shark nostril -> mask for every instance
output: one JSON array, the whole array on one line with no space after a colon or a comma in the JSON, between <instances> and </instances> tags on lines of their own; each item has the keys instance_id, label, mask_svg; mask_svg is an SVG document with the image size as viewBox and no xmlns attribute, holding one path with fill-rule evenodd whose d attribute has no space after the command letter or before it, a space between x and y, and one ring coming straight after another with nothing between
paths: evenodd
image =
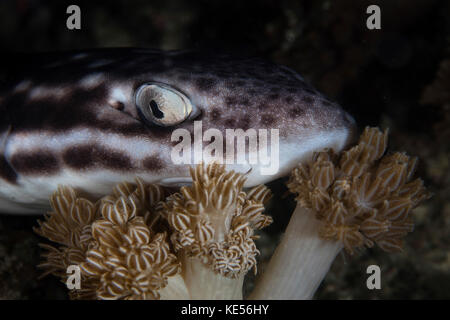
<instances>
[{"instance_id":1,"label":"shark nostril","mask_svg":"<svg viewBox=\"0 0 450 320\"><path fill-rule=\"evenodd\" d=\"M117 110L122 111L124 110L125 106L123 102L116 100L112 100L108 102L111 107Z\"/></svg>"}]
</instances>

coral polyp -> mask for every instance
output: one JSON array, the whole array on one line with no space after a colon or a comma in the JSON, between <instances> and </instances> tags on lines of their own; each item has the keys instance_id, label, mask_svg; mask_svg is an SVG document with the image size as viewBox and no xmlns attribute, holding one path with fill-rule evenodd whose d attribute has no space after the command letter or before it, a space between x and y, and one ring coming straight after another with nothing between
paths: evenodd
<instances>
[{"instance_id":1,"label":"coral polyp","mask_svg":"<svg viewBox=\"0 0 450 320\"><path fill-rule=\"evenodd\" d=\"M343 152L339 159L332 150L321 151L315 154L311 164L301 164L293 170L288 186L291 192L297 193L297 201L304 207L313 210L317 218L324 223L319 232L323 238L341 241L348 252L353 253L355 248L364 246L371 247L376 244L387 252L401 251L403 237L413 230L413 222L410 213L420 202L430 197L430 193L426 191L422 180L418 178L413 180L417 159L400 152L384 155L387 147L387 130L383 133L376 128L367 127L362 134L358 144L349 150Z\"/></svg>"},{"instance_id":2,"label":"coral polyp","mask_svg":"<svg viewBox=\"0 0 450 320\"><path fill-rule=\"evenodd\" d=\"M224 170L224 165L212 164L207 166L201 165L191 170L193 185L181 188L180 192L168 195L161 186L146 184L138 178L135 183L122 183L115 187L112 194L102 198L95 203L80 197L70 186L59 187L50 200L53 209L34 231L56 243L57 247L43 243L45 261L39 266L59 277L65 282L67 278L66 269L72 265L80 266L82 276L82 289L71 291L71 298L112 299L137 299L242 298L242 285L245 274L253 267L256 273L256 256L259 252L256 248L254 231L263 228L272 222L272 218L263 214L264 204L270 196L270 191L264 186L256 187L246 192L242 190L246 175Z\"/></svg>"}]
</instances>

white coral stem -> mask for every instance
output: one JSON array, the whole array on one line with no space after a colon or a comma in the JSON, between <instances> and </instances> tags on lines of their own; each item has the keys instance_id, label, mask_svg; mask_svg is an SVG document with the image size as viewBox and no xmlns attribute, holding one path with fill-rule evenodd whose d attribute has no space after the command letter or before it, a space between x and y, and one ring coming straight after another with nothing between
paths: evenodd
<instances>
[{"instance_id":1,"label":"white coral stem","mask_svg":"<svg viewBox=\"0 0 450 320\"><path fill-rule=\"evenodd\" d=\"M256 286L249 298L250 299L279 299L284 300L311 299L327 273L336 256L341 250L343 246L341 242L322 239L319 235L319 230L322 223L314 217L314 212L297 205L282 239L263 274L257 281Z\"/></svg>"},{"instance_id":2,"label":"white coral stem","mask_svg":"<svg viewBox=\"0 0 450 320\"><path fill-rule=\"evenodd\" d=\"M185 282L181 275L179 274L168 278L168 282L166 286L159 291L161 300L186 300L190 298Z\"/></svg>"},{"instance_id":3,"label":"white coral stem","mask_svg":"<svg viewBox=\"0 0 450 320\"><path fill-rule=\"evenodd\" d=\"M242 275L237 278L227 278L215 272L196 258L187 257L183 259L183 275L190 295L190 299L195 300L242 300L242 291L244 275Z\"/></svg>"}]
</instances>

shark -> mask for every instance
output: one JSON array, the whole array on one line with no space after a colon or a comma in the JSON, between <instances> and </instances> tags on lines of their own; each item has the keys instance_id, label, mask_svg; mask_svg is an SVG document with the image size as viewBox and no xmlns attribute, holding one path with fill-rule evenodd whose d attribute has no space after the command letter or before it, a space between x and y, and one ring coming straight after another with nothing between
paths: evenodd
<instances>
[{"instance_id":1,"label":"shark","mask_svg":"<svg viewBox=\"0 0 450 320\"><path fill-rule=\"evenodd\" d=\"M354 139L356 128L355 120L342 107L319 92L294 70L259 58L195 51L164 51L141 48L109 48L69 52L43 53L14 59L20 63L8 66L3 70L0 82L0 214L42 214L49 208L49 198L59 185L69 185L90 197L97 197L109 193L116 184L139 177L146 182L174 186L189 183L189 169L194 163L174 161L172 152L180 142L180 136L174 136L174 132L186 132L195 135L196 125L200 123L204 133L214 131L214 138L200 136L202 144L214 143L229 130L238 130L245 135L250 130L277 130L276 142L278 167L272 174L261 174L261 163L229 161L226 168L247 174L246 187L269 182L286 175L300 162L311 157L314 151L326 148L341 150ZM246 147L234 148L235 158L247 159L256 151L249 147L250 137L243 137Z\"/></svg>"}]
</instances>

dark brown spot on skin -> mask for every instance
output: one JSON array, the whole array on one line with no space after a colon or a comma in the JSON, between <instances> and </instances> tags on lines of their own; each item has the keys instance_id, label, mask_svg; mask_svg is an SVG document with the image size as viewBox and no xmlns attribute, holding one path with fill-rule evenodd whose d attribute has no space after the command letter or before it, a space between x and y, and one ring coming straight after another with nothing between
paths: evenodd
<instances>
[{"instance_id":1,"label":"dark brown spot on skin","mask_svg":"<svg viewBox=\"0 0 450 320\"><path fill-rule=\"evenodd\" d=\"M234 127L235 123L235 119L227 119L224 121L225 127L226 125L229 129L230 128Z\"/></svg>"},{"instance_id":2,"label":"dark brown spot on skin","mask_svg":"<svg viewBox=\"0 0 450 320\"><path fill-rule=\"evenodd\" d=\"M303 101L308 104L312 104L314 100L313 99L312 97L308 96L303 96L302 98L302 102Z\"/></svg>"},{"instance_id":3,"label":"dark brown spot on skin","mask_svg":"<svg viewBox=\"0 0 450 320\"><path fill-rule=\"evenodd\" d=\"M7 181L11 183L16 183L17 178L17 174L7 161L4 156L0 156L0 177Z\"/></svg>"},{"instance_id":4,"label":"dark brown spot on skin","mask_svg":"<svg viewBox=\"0 0 450 320\"><path fill-rule=\"evenodd\" d=\"M144 159L143 162L143 166L150 171L158 171L164 168L164 163L159 157L155 155L156 156L151 156Z\"/></svg>"},{"instance_id":5,"label":"dark brown spot on skin","mask_svg":"<svg viewBox=\"0 0 450 320\"><path fill-rule=\"evenodd\" d=\"M133 168L131 161L128 156L118 151L106 149L98 145L81 145L69 148L63 153L63 159L66 164L72 168L80 170L83 169L87 169L95 167L104 167L109 169L122 170L128 170Z\"/></svg>"},{"instance_id":6,"label":"dark brown spot on skin","mask_svg":"<svg viewBox=\"0 0 450 320\"><path fill-rule=\"evenodd\" d=\"M221 115L221 112L217 109L213 109L211 112L211 120L215 121L219 119L220 119Z\"/></svg>"},{"instance_id":7,"label":"dark brown spot on skin","mask_svg":"<svg viewBox=\"0 0 450 320\"><path fill-rule=\"evenodd\" d=\"M0 111L2 114L6 110L14 110L14 112L8 112L10 118L0 117L0 126L6 121L13 127L16 132L31 131L36 129L40 130L44 128L50 131L64 131L80 125L87 125L97 128L111 128L111 121L103 121L98 119L95 113L98 109L92 108L92 105L101 105L108 106L106 99L108 91L105 86L100 86L94 89L88 90L76 88L63 98L63 102L52 99L27 100L26 95L17 94L13 95L6 101L0 105Z\"/></svg>"},{"instance_id":8,"label":"dark brown spot on skin","mask_svg":"<svg viewBox=\"0 0 450 320\"><path fill-rule=\"evenodd\" d=\"M284 101L289 104L291 104L293 101L293 97L292 96L288 96L284 98Z\"/></svg>"},{"instance_id":9,"label":"dark brown spot on skin","mask_svg":"<svg viewBox=\"0 0 450 320\"><path fill-rule=\"evenodd\" d=\"M227 96L225 99L225 104L229 107L231 107L237 104L237 100L236 98L231 96Z\"/></svg>"},{"instance_id":10,"label":"dark brown spot on skin","mask_svg":"<svg viewBox=\"0 0 450 320\"><path fill-rule=\"evenodd\" d=\"M244 98L240 100L239 103L240 105L249 106L250 102L248 98Z\"/></svg>"},{"instance_id":11,"label":"dark brown spot on skin","mask_svg":"<svg viewBox=\"0 0 450 320\"><path fill-rule=\"evenodd\" d=\"M306 112L299 106L296 107L289 110L289 115L293 117L297 117L302 115Z\"/></svg>"},{"instance_id":12,"label":"dark brown spot on skin","mask_svg":"<svg viewBox=\"0 0 450 320\"><path fill-rule=\"evenodd\" d=\"M39 151L28 153L20 153L14 154L11 160L11 164L16 171L23 174L48 174L55 173L59 168L59 164L57 158L49 151Z\"/></svg>"},{"instance_id":13,"label":"dark brown spot on skin","mask_svg":"<svg viewBox=\"0 0 450 320\"><path fill-rule=\"evenodd\" d=\"M198 89L206 91L206 90L210 90L212 88L216 85L216 80L212 78L207 78L201 77L203 78L197 78L195 81L195 83Z\"/></svg>"},{"instance_id":14,"label":"dark brown spot on skin","mask_svg":"<svg viewBox=\"0 0 450 320\"><path fill-rule=\"evenodd\" d=\"M139 122L135 122L137 123L123 124L125 125L119 125L115 127L116 131L128 136L139 135L144 135L148 134L148 130L145 126L145 125Z\"/></svg>"},{"instance_id":15,"label":"dark brown spot on skin","mask_svg":"<svg viewBox=\"0 0 450 320\"><path fill-rule=\"evenodd\" d=\"M249 116L244 116L244 117L240 119L238 123L238 127L243 128L241 129L246 130L250 128L250 125L251 121Z\"/></svg>"},{"instance_id":16,"label":"dark brown spot on skin","mask_svg":"<svg viewBox=\"0 0 450 320\"><path fill-rule=\"evenodd\" d=\"M269 115L262 115L261 118L261 123L266 126L270 126L275 122L275 118L273 116Z\"/></svg>"}]
</instances>

